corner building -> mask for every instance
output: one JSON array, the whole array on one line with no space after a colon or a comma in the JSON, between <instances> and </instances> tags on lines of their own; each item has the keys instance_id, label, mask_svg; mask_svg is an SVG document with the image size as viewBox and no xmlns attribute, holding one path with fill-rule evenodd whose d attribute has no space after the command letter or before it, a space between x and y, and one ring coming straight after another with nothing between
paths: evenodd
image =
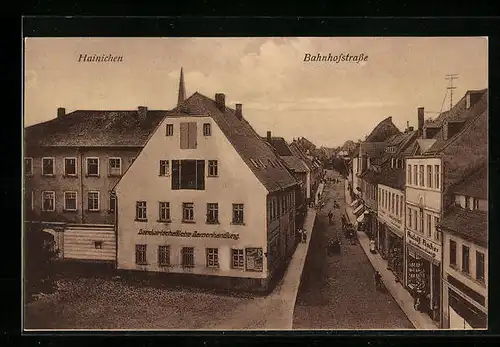
<instances>
[{"instance_id":1,"label":"corner building","mask_svg":"<svg viewBox=\"0 0 500 347\"><path fill-rule=\"evenodd\" d=\"M214 100L196 93L177 106L159 125L140 154L115 188L117 199L117 225L118 243L117 268L123 270L177 274L184 276L196 276L193 281L204 280L212 286L265 290L276 273L285 267L295 247L295 194L298 184L279 158L243 117L241 104L236 104L236 110L226 107L224 94L217 93Z\"/></svg>"}]
</instances>

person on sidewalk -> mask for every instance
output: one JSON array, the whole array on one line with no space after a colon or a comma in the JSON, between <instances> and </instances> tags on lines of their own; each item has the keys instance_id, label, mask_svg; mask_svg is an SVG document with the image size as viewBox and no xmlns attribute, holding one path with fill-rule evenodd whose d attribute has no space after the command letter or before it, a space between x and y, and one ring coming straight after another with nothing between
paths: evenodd
<instances>
[{"instance_id":1,"label":"person on sidewalk","mask_svg":"<svg viewBox=\"0 0 500 347\"><path fill-rule=\"evenodd\" d=\"M375 244L375 240L373 238L371 239L370 240L370 253L375 254L376 254Z\"/></svg>"},{"instance_id":2,"label":"person on sidewalk","mask_svg":"<svg viewBox=\"0 0 500 347\"><path fill-rule=\"evenodd\" d=\"M374 276L375 280L375 286L377 291L379 291L381 288L381 276L379 272L377 271L376 271Z\"/></svg>"}]
</instances>

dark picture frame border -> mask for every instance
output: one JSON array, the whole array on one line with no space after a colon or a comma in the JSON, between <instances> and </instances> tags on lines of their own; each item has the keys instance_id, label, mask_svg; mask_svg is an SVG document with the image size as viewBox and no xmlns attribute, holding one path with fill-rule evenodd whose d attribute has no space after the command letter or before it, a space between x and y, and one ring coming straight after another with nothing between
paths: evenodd
<instances>
[{"instance_id":1,"label":"dark picture frame border","mask_svg":"<svg viewBox=\"0 0 500 347\"><path fill-rule=\"evenodd\" d=\"M500 19L491 17L463 18L364 18L360 17L344 18L320 17L309 18L303 17L65 17L27 16L22 18L21 46L13 49L23 53L25 37L224 37L314 36L318 37L337 36L357 37L362 36L488 36L489 46L489 62L500 62ZM121 332L113 331L23 332L19 309L21 289L20 264L11 261L9 265L13 267L2 282L8 284L19 300L7 300L10 313L7 325L1 328L3 332L16 335L19 331L25 339L39 345L61 345L85 343L88 336L96 337L108 344L112 335L126 339L121 344L140 340L144 344L153 345L158 336L167 337L161 343L171 340L174 345L196 343L222 345L226 342L230 345L238 346L250 343L249 337L262 337L271 344L288 343L312 345L332 344L331 338L360 345L375 344L391 345L400 342L405 345L413 343L423 344L427 342L440 343L447 341L459 344L472 338L485 342L499 333L498 298L493 295L489 296L489 331L469 331L465 332L441 331L273 331L239 331L217 332L213 331L169 332ZM498 183L495 177L499 169L499 157L495 143L498 138L493 131L489 135L489 175L489 225L495 225L499 223L496 211ZM499 117L500 91L497 85L500 67L489 64L490 114L489 130L496 130L496 122ZM9 150L9 158L13 159L12 170L4 174L4 182L21 182L20 154ZM489 252L489 292L497 293L498 281L491 270L498 266L497 252ZM21 218L20 211L15 207L21 205L21 195L13 183L6 187L10 201L14 201L11 215ZM489 248L494 251L500 240L491 227ZM5 148L12 148L12 135L3 138ZM22 56L21 65L21 87L24 74ZM17 245L20 239L16 234L14 238L12 245ZM23 128L23 116L15 129ZM137 334L137 338L128 337ZM231 340L223 337L230 336Z\"/></svg>"}]
</instances>

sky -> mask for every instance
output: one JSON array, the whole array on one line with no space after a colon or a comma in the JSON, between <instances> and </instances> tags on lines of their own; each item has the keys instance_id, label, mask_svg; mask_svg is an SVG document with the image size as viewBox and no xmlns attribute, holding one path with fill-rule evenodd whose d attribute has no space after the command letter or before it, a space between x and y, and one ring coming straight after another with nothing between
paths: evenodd
<instances>
[{"instance_id":1,"label":"sky","mask_svg":"<svg viewBox=\"0 0 500 347\"><path fill-rule=\"evenodd\" d=\"M294 138L305 137L317 146L336 147L348 140L364 139L378 123L389 116L402 132L408 124L417 127L417 107L424 107L428 118L436 118L437 112L450 109L447 74L458 74L458 79L454 80L453 104L457 102L467 90L488 88L488 41L486 37L467 37L405 38L390 37L352 38L327 37L321 38L26 38L25 43L24 118L25 126L46 121L56 117L58 107L65 107L67 113L78 109L123 110L146 106L150 109L168 110L176 106L180 70L183 66L187 96L197 91L211 98L217 93L225 93L227 106L234 107L235 103L243 103L243 115L262 137L269 131L290 141ZM337 56L343 54L369 56L364 62L352 62L304 61L305 53ZM80 54L123 56L123 62L78 62Z\"/></svg>"}]
</instances>

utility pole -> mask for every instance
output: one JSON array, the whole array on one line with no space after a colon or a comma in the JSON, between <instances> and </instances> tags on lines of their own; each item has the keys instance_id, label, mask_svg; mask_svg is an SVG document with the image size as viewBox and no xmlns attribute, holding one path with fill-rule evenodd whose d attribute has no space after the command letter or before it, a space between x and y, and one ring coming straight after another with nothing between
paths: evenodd
<instances>
[{"instance_id":1,"label":"utility pole","mask_svg":"<svg viewBox=\"0 0 500 347\"><path fill-rule=\"evenodd\" d=\"M453 86L453 81L456 79L458 79L458 74L449 74L447 75L446 76L446 80L450 81L449 82L449 87L448 85L447 89L450 90L450 111L453 106L453 90L457 88Z\"/></svg>"}]
</instances>

